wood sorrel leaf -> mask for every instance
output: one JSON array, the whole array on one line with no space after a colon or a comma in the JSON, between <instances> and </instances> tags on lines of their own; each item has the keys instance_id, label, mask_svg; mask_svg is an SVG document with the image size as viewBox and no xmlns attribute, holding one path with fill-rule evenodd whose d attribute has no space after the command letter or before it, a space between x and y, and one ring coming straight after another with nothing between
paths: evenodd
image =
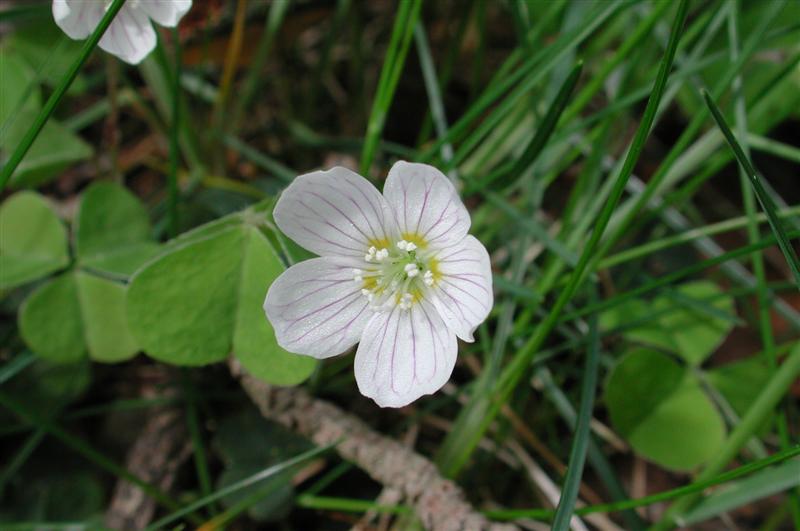
<instances>
[{"instance_id":1,"label":"wood sorrel leaf","mask_svg":"<svg viewBox=\"0 0 800 531\"><path fill-rule=\"evenodd\" d=\"M82 195L75 228L75 239L76 251L80 265L89 269L127 278L131 274L142 264L156 254L159 246L152 240L150 224L147 212L139 200L125 188L110 182L99 182L90 186Z\"/></svg>"},{"instance_id":2,"label":"wood sorrel leaf","mask_svg":"<svg viewBox=\"0 0 800 531\"><path fill-rule=\"evenodd\" d=\"M665 354L647 349L636 349L624 355L613 368L606 385L605 398L613 424L638 453L661 466L674 470L690 470L708 460L721 445L725 436L724 424L717 410L701 388L698 381L692 373Z\"/></svg>"},{"instance_id":3,"label":"wood sorrel leaf","mask_svg":"<svg viewBox=\"0 0 800 531\"><path fill-rule=\"evenodd\" d=\"M27 298L19 312L19 324L22 336L26 343L35 353L48 360L59 362L77 361L88 355L96 361L109 362L121 361L134 356L139 349L128 329L124 304L126 287L122 284L81 271L69 271L42 285Z\"/></svg>"},{"instance_id":4,"label":"wood sorrel leaf","mask_svg":"<svg viewBox=\"0 0 800 531\"><path fill-rule=\"evenodd\" d=\"M45 276L66 266L69 262L66 231L62 223L47 203L39 194L32 192L20 192L10 197L0 208L0 289L6 289L20 285Z\"/></svg>"},{"instance_id":5,"label":"wood sorrel leaf","mask_svg":"<svg viewBox=\"0 0 800 531\"><path fill-rule=\"evenodd\" d=\"M127 297L128 318L132 331L147 353L157 359L177 365L202 365L223 360L233 351L248 371L267 382L283 385L296 384L308 377L316 364L312 359L288 353L277 345L273 330L265 318L262 308L267 288L282 270L282 264L266 239L256 227L228 220L224 225L168 245L169 251L147 265L134 275Z\"/></svg>"}]
</instances>

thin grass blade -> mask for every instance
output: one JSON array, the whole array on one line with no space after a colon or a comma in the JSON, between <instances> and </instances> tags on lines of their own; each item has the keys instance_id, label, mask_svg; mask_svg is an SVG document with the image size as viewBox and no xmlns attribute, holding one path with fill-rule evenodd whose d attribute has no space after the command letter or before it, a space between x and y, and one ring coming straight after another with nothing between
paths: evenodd
<instances>
[{"instance_id":1,"label":"thin grass blade","mask_svg":"<svg viewBox=\"0 0 800 531\"><path fill-rule=\"evenodd\" d=\"M776 238L779 247L783 253L789 265L798 287L800 289L800 262L778 215L776 206L772 199L766 191L761 177L744 152L721 112L707 91L703 90L702 94L713 117L740 164L746 173L758 199L768 218L769 223Z\"/></svg>"}]
</instances>

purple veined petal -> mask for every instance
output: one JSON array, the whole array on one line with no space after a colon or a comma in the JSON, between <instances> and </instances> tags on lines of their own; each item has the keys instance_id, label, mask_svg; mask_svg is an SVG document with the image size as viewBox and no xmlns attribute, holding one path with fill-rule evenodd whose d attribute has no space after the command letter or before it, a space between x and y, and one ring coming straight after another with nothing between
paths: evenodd
<instances>
[{"instance_id":1,"label":"purple veined petal","mask_svg":"<svg viewBox=\"0 0 800 531\"><path fill-rule=\"evenodd\" d=\"M264 305L265 312L275 331L278 344L287 351L321 359L341 354L357 343L365 326L374 313L367 307L367 299L361 293L361 285L353 280L353 262L324 257L311 259L290 267L275 280L268 290Z\"/></svg>"},{"instance_id":2,"label":"purple veined petal","mask_svg":"<svg viewBox=\"0 0 800 531\"><path fill-rule=\"evenodd\" d=\"M156 47L157 37L155 31L147 14L130 3L126 3L119 11L99 42L99 46L104 50L118 57L129 64L138 64Z\"/></svg>"},{"instance_id":3,"label":"purple veined petal","mask_svg":"<svg viewBox=\"0 0 800 531\"><path fill-rule=\"evenodd\" d=\"M139 0L137 7L158 24L165 27L175 27L192 6L192 0Z\"/></svg>"},{"instance_id":4,"label":"purple veined petal","mask_svg":"<svg viewBox=\"0 0 800 531\"><path fill-rule=\"evenodd\" d=\"M391 167L383 192L387 202L393 210L397 224L404 237L417 243L421 241L432 247L445 247L461 240L468 232L470 225L469 215L452 183L437 169L429 165L399 161Z\"/></svg>"},{"instance_id":5,"label":"purple veined petal","mask_svg":"<svg viewBox=\"0 0 800 531\"><path fill-rule=\"evenodd\" d=\"M314 172L297 177L281 195L274 210L274 219L283 233L308 250L322 256L345 256L362 258L370 246L380 247L389 245L388 240L397 234L390 210L376 188L361 176L343 167L335 167L329 170Z\"/></svg>"},{"instance_id":6,"label":"purple veined petal","mask_svg":"<svg viewBox=\"0 0 800 531\"><path fill-rule=\"evenodd\" d=\"M101 19L105 11L105 6L103 2L88 0L53 0L52 7L53 16L56 23L71 39L84 39L88 37L96 27Z\"/></svg>"},{"instance_id":7,"label":"purple veined petal","mask_svg":"<svg viewBox=\"0 0 800 531\"><path fill-rule=\"evenodd\" d=\"M468 235L461 242L450 247L440 250L436 257L437 279L430 292L434 305L447 325L464 341L472 342L474 329L486 319L493 305L492 280L490 258L484 246L474 236Z\"/></svg>"},{"instance_id":8,"label":"purple veined petal","mask_svg":"<svg viewBox=\"0 0 800 531\"><path fill-rule=\"evenodd\" d=\"M420 301L407 310L402 310L398 305L389 311L376 313L366 326L355 356L355 375L359 390L362 394L373 399L380 407L402 407L427 394L432 394L441 388L451 376L457 356L457 341L453 332L449 330L434 308L425 301Z\"/></svg>"}]
</instances>

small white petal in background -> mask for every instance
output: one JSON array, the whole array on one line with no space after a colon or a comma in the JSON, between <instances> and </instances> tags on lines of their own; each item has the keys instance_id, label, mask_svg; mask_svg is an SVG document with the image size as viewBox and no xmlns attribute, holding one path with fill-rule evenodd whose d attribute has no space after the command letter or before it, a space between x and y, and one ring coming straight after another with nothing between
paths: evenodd
<instances>
[{"instance_id":1,"label":"small white petal in background","mask_svg":"<svg viewBox=\"0 0 800 531\"><path fill-rule=\"evenodd\" d=\"M192 0L127 0L99 42L100 48L131 64L138 64L156 47L157 39L151 20L163 26L176 27L182 16L191 8ZM52 9L55 22L71 39L85 39L94 31L111 2L107 0L53 0Z\"/></svg>"},{"instance_id":2,"label":"small white petal in background","mask_svg":"<svg viewBox=\"0 0 800 531\"><path fill-rule=\"evenodd\" d=\"M342 353L359 342L355 358L355 376L360 392L383 407L402 407L441 388L451 376L457 356L457 337L469 342L476 327L489 315L493 302L491 269L488 252L478 240L467 234L470 226L469 214L449 180L436 167L399 161L391 169L382 195L364 178L342 167L299 176L282 194L273 212L278 228L300 245L322 256L290 267L269 288L263 308L275 330L278 343L288 351L321 359Z\"/></svg>"}]
</instances>

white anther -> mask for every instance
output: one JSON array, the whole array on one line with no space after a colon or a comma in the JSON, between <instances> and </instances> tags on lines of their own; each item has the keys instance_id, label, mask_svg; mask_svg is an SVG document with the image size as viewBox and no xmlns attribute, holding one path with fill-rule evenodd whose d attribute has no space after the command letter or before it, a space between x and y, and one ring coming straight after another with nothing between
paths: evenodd
<instances>
[{"instance_id":1,"label":"white anther","mask_svg":"<svg viewBox=\"0 0 800 531\"><path fill-rule=\"evenodd\" d=\"M373 293L369 290L365 288L364 287L361 291L362 295L368 296L372 294Z\"/></svg>"},{"instance_id":2,"label":"white anther","mask_svg":"<svg viewBox=\"0 0 800 531\"><path fill-rule=\"evenodd\" d=\"M413 302L413 297L410 293L406 293L400 298L399 305L401 309L408 309L412 306Z\"/></svg>"},{"instance_id":3,"label":"white anther","mask_svg":"<svg viewBox=\"0 0 800 531\"><path fill-rule=\"evenodd\" d=\"M419 270L416 264L412 263L405 265L404 270L408 277L411 278L415 277L419 274Z\"/></svg>"},{"instance_id":4,"label":"white anther","mask_svg":"<svg viewBox=\"0 0 800 531\"><path fill-rule=\"evenodd\" d=\"M405 249L406 251L410 252L416 250L417 248L416 244L415 244L412 242L407 242Z\"/></svg>"},{"instance_id":5,"label":"white anther","mask_svg":"<svg viewBox=\"0 0 800 531\"><path fill-rule=\"evenodd\" d=\"M354 277L354 281L358 282L362 282L363 280L363 271L359 269L354 269L352 270Z\"/></svg>"},{"instance_id":6,"label":"white anther","mask_svg":"<svg viewBox=\"0 0 800 531\"><path fill-rule=\"evenodd\" d=\"M423 278L423 280L424 284L428 286L432 286L434 282L433 274L432 271L428 270L424 273Z\"/></svg>"},{"instance_id":7,"label":"white anther","mask_svg":"<svg viewBox=\"0 0 800 531\"><path fill-rule=\"evenodd\" d=\"M367 254L365 254L365 258L364 256L365 261L370 262L374 259L375 259L376 252L376 248L372 245L368 250Z\"/></svg>"},{"instance_id":8,"label":"white anther","mask_svg":"<svg viewBox=\"0 0 800 531\"><path fill-rule=\"evenodd\" d=\"M389 253L387 249L384 248L379 250L375 253L375 256L376 260L381 261L388 257Z\"/></svg>"},{"instance_id":9,"label":"white anther","mask_svg":"<svg viewBox=\"0 0 800 531\"><path fill-rule=\"evenodd\" d=\"M404 241L406 240L402 240L396 243L397 248L401 250L406 250L409 242Z\"/></svg>"}]
</instances>

